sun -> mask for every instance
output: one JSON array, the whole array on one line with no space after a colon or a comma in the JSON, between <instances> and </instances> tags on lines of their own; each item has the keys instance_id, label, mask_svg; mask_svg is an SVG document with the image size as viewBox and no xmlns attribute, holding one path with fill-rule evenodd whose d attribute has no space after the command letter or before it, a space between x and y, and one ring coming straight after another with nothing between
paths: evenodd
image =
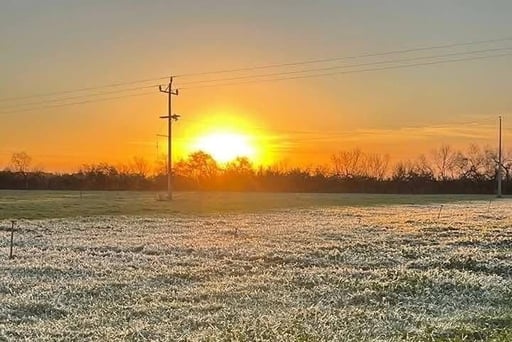
<instances>
[{"instance_id":1,"label":"sun","mask_svg":"<svg viewBox=\"0 0 512 342\"><path fill-rule=\"evenodd\" d=\"M250 159L254 158L256 154L256 150L254 146L251 142L250 136L238 133L218 132L220 133L212 133L199 137L194 145L194 149L209 153L218 163L226 163L238 157L246 157Z\"/></svg>"}]
</instances>

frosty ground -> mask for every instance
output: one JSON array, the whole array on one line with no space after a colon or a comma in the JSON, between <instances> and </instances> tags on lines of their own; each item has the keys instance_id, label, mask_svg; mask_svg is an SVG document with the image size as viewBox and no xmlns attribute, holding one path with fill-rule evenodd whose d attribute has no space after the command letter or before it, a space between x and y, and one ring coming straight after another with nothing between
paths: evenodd
<instances>
[{"instance_id":1,"label":"frosty ground","mask_svg":"<svg viewBox=\"0 0 512 342\"><path fill-rule=\"evenodd\" d=\"M441 340L512 340L512 200L469 200L465 198L451 198L440 202L417 197L414 205L403 199L389 206L374 200L342 204L319 198L317 206L289 194L289 205L271 205L246 208L237 206L232 210L217 210L213 203L208 211L195 212L179 208L169 213L148 211L125 215L85 215L74 217L19 220L22 232L16 233L15 260L7 260L8 234L0 234L0 340L290 340ZM2 217L1 226L9 225L8 217ZM14 213L4 196L3 206ZM47 212L38 206L38 213Z\"/></svg>"}]
</instances>

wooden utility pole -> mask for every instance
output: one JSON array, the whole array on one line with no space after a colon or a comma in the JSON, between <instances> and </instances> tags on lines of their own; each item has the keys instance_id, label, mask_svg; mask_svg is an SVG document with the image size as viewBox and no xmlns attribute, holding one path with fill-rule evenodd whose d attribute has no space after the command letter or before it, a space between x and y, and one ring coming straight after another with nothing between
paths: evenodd
<instances>
[{"instance_id":1,"label":"wooden utility pole","mask_svg":"<svg viewBox=\"0 0 512 342\"><path fill-rule=\"evenodd\" d=\"M500 198L502 197L502 118L503 117L499 116L499 139L498 156L498 160L497 181L497 197Z\"/></svg>"},{"instance_id":2,"label":"wooden utility pole","mask_svg":"<svg viewBox=\"0 0 512 342\"><path fill-rule=\"evenodd\" d=\"M167 172L168 184L167 186L168 194L167 196L168 200L172 200L172 133L172 120L178 121L179 115L175 114L172 114L172 95L178 95L178 89L172 90L173 77L170 77L169 83L165 90L160 84L159 88L160 92L168 93L168 116L161 116L159 117L168 120L168 151Z\"/></svg>"}]
</instances>

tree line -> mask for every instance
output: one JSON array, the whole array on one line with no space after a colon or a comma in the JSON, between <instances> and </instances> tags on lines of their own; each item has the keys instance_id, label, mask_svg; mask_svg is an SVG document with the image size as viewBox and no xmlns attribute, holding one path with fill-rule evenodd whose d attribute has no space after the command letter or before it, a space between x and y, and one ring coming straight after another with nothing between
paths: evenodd
<instances>
[{"instance_id":1,"label":"tree line","mask_svg":"<svg viewBox=\"0 0 512 342\"><path fill-rule=\"evenodd\" d=\"M497 153L490 148L472 145L462 152L447 145L443 145L412 160L400 161L391 165L389 156L375 153L368 153L358 149L340 151L332 155L328 165L309 167L284 167L279 165L255 167L247 157L239 157L224 165L220 165L207 153L200 151L192 153L185 159L177 161L173 167L173 181L175 190L194 191L265 191L286 192L413 193L422 194L445 193L474 193L491 194L495 192L498 169ZM167 170L165 162L160 161L152 164L142 158L135 158L129 163L117 166L106 163L83 165L78 171L69 173L51 173L33 168L31 156L23 152L12 154L10 162L0 173L0 188L7 189L86 190L165 190L167 185ZM506 154L502 161L503 188L505 193L512 190L512 158Z\"/></svg>"}]
</instances>

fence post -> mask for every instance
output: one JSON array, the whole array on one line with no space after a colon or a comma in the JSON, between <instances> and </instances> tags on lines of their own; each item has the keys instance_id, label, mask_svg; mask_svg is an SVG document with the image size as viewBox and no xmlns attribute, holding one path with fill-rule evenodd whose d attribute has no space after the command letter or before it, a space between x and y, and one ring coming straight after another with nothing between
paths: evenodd
<instances>
[{"instance_id":1,"label":"fence post","mask_svg":"<svg viewBox=\"0 0 512 342\"><path fill-rule=\"evenodd\" d=\"M11 221L12 225L11 230L10 249L9 255L9 259L13 259L13 245L14 235L15 225L15 221Z\"/></svg>"}]
</instances>

